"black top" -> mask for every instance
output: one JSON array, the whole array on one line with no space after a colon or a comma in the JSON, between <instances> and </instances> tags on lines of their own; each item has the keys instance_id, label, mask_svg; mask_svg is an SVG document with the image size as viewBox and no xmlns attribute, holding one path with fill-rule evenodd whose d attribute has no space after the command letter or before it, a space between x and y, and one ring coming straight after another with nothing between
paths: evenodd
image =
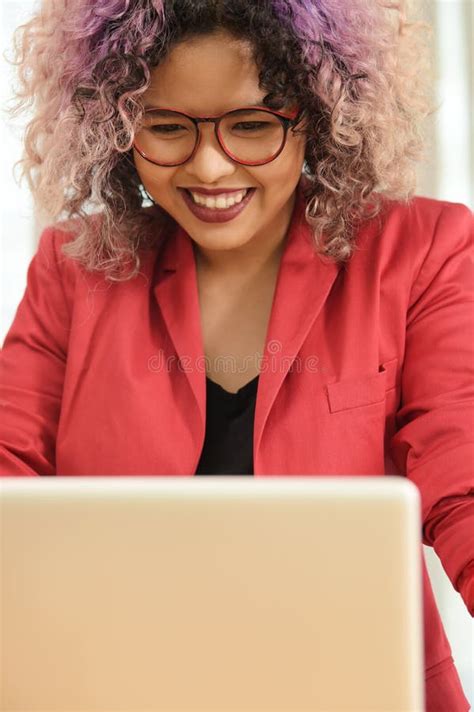
<instances>
[{"instance_id":1,"label":"black top","mask_svg":"<svg viewBox=\"0 0 474 712\"><path fill-rule=\"evenodd\" d=\"M259 375L239 389L237 393L231 393L207 377L206 382L207 403L206 414L206 429L204 445L195 475L246 474L253 475L253 432L256 397Z\"/></svg>"}]
</instances>

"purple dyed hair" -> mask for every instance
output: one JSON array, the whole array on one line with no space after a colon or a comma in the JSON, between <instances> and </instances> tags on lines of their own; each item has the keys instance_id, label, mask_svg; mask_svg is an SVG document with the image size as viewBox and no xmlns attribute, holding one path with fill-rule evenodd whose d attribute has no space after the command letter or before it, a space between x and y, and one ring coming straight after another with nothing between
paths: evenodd
<instances>
[{"instance_id":1,"label":"purple dyed hair","mask_svg":"<svg viewBox=\"0 0 474 712\"><path fill-rule=\"evenodd\" d=\"M19 80L15 106L7 112L13 117L30 106L34 113L26 128L23 157L20 161L39 212L75 237L62 246L63 252L90 270L104 270L108 279L117 281L134 277L140 269L140 248L152 246L146 239L152 221L154 241L169 227L170 217L158 206L144 207L145 192L133 162L132 143L143 114L141 96L150 84L150 73L179 41L221 30L251 42L262 85L268 92L264 103L276 109L281 98L295 99L304 110L306 142L304 171L309 180L305 218L312 229L316 250L323 256L339 262L347 261L357 247L354 238L356 224L381 212L385 200L409 200L416 189L416 164L424 155L423 120L436 109L432 101L433 74L429 49L430 26L423 22L407 20L407 0L258 0L44 0L41 9L14 33L14 44Z\"/></svg>"}]
</instances>

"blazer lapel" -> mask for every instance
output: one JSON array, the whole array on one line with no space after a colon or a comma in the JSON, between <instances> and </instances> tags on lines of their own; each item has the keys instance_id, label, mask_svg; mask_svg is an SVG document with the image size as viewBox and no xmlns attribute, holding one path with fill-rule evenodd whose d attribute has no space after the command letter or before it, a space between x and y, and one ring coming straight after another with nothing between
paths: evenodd
<instances>
[{"instance_id":1,"label":"blazer lapel","mask_svg":"<svg viewBox=\"0 0 474 712\"><path fill-rule=\"evenodd\" d=\"M297 195L287 240L281 260L267 333L261 374L258 387L254 427L254 449L258 448L267 417L280 387L314 322L321 310L339 271L339 266L329 261L324 262L316 253L313 245L311 231L305 221L305 203L302 179L297 189ZM168 236L159 260L159 271L154 291L169 333L197 403L201 419L199 432L204 432L206 417L206 376L204 368L204 351L201 326L196 268L191 238L180 226L176 226L174 234Z\"/></svg>"},{"instance_id":2,"label":"blazer lapel","mask_svg":"<svg viewBox=\"0 0 474 712\"><path fill-rule=\"evenodd\" d=\"M328 261L323 261L315 251L311 230L305 220L305 203L302 180L298 187L296 201L287 241L281 261L267 333L262 371L259 380L254 426L254 458L258 448L268 415L281 385L292 364L322 308L340 270L340 266Z\"/></svg>"},{"instance_id":3,"label":"blazer lapel","mask_svg":"<svg viewBox=\"0 0 474 712\"><path fill-rule=\"evenodd\" d=\"M204 432L205 427L206 377L204 365L204 351L201 327L197 279L192 242L187 234L180 226L176 226L174 234L168 236L159 260L158 274L154 292L171 339L174 345L181 367L187 378L199 409L201 419L200 428L196 432Z\"/></svg>"}]
</instances>

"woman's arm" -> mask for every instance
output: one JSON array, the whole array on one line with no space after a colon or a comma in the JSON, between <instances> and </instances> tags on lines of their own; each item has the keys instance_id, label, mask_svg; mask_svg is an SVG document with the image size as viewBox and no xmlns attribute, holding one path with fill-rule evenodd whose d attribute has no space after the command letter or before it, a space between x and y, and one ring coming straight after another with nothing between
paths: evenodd
<instances>
[{"instance_id":1,"label":"woman's arm","mask_svg":"<svg viewBox=\"0 0 474 712\"><path fill-rule=\"evenodd\" d=\"M449 203L441 211L431 244L412 289L407 317L406 345L402 377L402 405L396 416L398 430L391 440L391 454L397 465L418 487L422 501L423 542L434 548L455 589L460 592L469 612L474 615L473 587L472 583L474 554L474 404L474 287L473 214L465 205Z\"/></svg>"},{"instance_id":2,"label":"woman's arm","mask_svg":"<svg viewBox=\"0 0 474 712\"><path fill-rule=\"evenodd\" d=\"M444 498L434 506L424 526L423 535L423 543L428 546L432 546L439 557L447 574L453 583L455 588L461 595L470 614L474 617L474 513L474 492L461 497L450 497Z\"/></svg>"},{"instance_id":3,"label":"woman's arm","mask_svg":"<svg viewBox=\"0 0 474 712\"><path fill-rule=\"evenodd\" d=\"M55 458L56 436L61 407L61 403L67 356L70 319L59 269L55 229L49 226L41 234L37 251L28 268L26 289L4 342L0 357L0 398L1 408L0 431L0 475L56 475Z\"/></svg>"}]
</instances>

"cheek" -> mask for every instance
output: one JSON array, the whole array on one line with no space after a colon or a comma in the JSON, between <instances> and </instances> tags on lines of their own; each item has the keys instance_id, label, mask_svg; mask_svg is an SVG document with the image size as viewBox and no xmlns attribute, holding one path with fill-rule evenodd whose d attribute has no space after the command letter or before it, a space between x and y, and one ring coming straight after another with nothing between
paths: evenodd
<instances>
[{"instance_id":1,"label":"cheek","mask_svg":"<svg viewBox=\"0 0 474 712\"><path fill-rule=\"evenodd\" d=\"M293 156L293 160L299 160L303 162L305 154L306 146L307 141L306 136L302 135L292 136L290 143L290 148Z\"/></svg>"},{"instance_id":2,"label":"cheek","mask_svg":"<svg viewBox=\"0 0 474 712\"><path fill-rule=\"evenodd\" d=\"M269 177L269 181L273 181L285 184L291 192L293 189L293 184L299 180L301 174L304 161L306 140L296 137L291 141L289 140L283 152L275 162L272 174Z\"/></svg>"},{"instance_id":3,"label":"cheek","mask_svg":"<svg viewBox=\"0 0 474 712\"><path fill-rule=\"evenodd\" d=\"M134 150L133 155L135 167L141 180L144 185L152 185L157 186L166 184L167 180L167 174L165 170L156 165L153 164L143 158L139 153Z\"/></svg>"}]
</instances>

